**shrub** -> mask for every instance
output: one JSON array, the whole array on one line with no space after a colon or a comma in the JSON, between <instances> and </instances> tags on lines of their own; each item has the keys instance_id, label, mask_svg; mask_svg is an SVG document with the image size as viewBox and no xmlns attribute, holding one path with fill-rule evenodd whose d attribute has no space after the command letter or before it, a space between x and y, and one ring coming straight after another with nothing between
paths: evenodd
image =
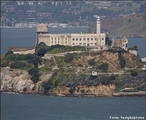
<instances>
[{"instance_id":1,"label":"shrub","mask_svg":"<svg viewBox=\"0 0 146 120\"><path fill-rule=\"evenodd\" d=\"M95 63L94 59L90 59L88 62L89 65L94 66L95 64Z\"/></svg>"},{"instance_id":2,"label":"shrub","mask_svg":"<svg viewBox=\"0 0 146 120\"><path fill-rule=\"evenodd\" d=\"M78 67L83 67L83 65L82 64L78 64Z\"/></svg>"},{"instance_id":3,"label":"shrub","mask_svg":"<svg viewBox=\"0 0 146 120\"><path fill-rule=\"evenodd\" d=\"M71 87L69 91L72 95L73 94L75 90L75 87Z\"/></svg>"},{"instance_id":4,"label":"shrub","mask_svg":"<svg viewBox=\"0 0 146 120\"><path fill-rule=\"evenodd\" d=\"M37 83L39 79L39 76L41 75L37 74L33 74L33 77L32 75L31 80L34 82L32 83Z\"/></svg>"},{"instance_id":5,"label":"shrub","mask_svg":"<svg viewBox=\"0 0 146 120\"><path fill-rule=\"evenodd\" d=\"M8 51L5 55L5 57L8 55L13 54L13 51Z\"/></svg>"},{"instance_id":6,"label":"shrub","mask_svg":"<svg viewBox=\"0 0 146 120\"><path fill-rule=\"evenodd\" d=\"M31 68L28 72L31 76L32 74L31 80L35 83L37 83L39 79L40 74L39 73L39 69L35 67L33 68Z\"/></svg>"},{"instance_id":7,"label":"shrub","mask_svg":"<svg viewBox=\"0 0 146 120\"><path fill-rule=\"evenodd\" d=\"M74 58L74 54L69 53L65 55L64 61L67 63L73 62L72 61Z\"/></svg>"},{"instance_id":8,"label":"shrub","mask_svg":"<svg viewBox=\"0 0 146 120\"><path fill-rule=\"evenodd\" d=\"M44 88L44 93L46 94L52 86L52 82L49 80L50 81L46 81L42 83L42 87Z\"/></svg>"},{"instance_id":9,"label":"shrub","mask_svg":"<svg viewBox=\"0 0 146 120\"><path fill-rule=\"evenodd\" d=\"M119 57L120 65L121 68L124 68L126 64L126 62L124 58L121 53L119 53Z\"/></svg>"},{"instance_id":10,"label":"shrub","mask_svg":"<svg viewBox=\"0 0 146 120\"><path fill-rule=\"evenodd\" d=\"M15 67L15 69L24 68L27 66L25 62L20 61L16 62L18 61L14 62L13 62L9 65L11 66L9 67L14 69Z\"/></svg>"},{"instance_id":11,"label":"shrub","mask_svg":"<svg viewBox=\"0 0 146 120\"><path fill-rule=\"evenodd\" d=\"M104 63L98 66L98 68L99 70L106 71L108 70L108 64L106 63Z\"/></svg>"},{"instance_id":12,"label":"shrub","mask_svg":"<svg viewBox=\"0 0 146 120\"><path fill-rule=\"evenodd\" d=\"M131 74L133 76L137 76L138 75L137 71L133 71L132 69Z\"/></svg>"},{"instance_id":13,"label":"shrub","mask_svg":"<svg viewBox=\"0 0 146 120\"><path fill-rule=\"evenodd\" d=\"M31 68L28 72L30 75L37 74L38 74L39 70L38 68L34 67L35 68Z\"/></svg>"}]
</instances>

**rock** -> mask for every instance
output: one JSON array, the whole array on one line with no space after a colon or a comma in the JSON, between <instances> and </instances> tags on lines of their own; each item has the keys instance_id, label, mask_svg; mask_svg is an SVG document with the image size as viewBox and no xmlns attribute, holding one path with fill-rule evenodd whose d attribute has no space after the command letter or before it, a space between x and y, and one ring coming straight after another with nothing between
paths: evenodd
<instances>
[{"instance_id":1,"label":"rock","mask_svg":"<svg viewBox=\"0 0 146 120\"><path fill-rule=\"evenodd\" d=\"M23 70L15 70L11 71L10 68L3 68L1 72L1 91L9 91L21 93L33 93L33 90L32 90L35 85L30 78L30 76L27 71Z\"/></svg>"}]
</instances>

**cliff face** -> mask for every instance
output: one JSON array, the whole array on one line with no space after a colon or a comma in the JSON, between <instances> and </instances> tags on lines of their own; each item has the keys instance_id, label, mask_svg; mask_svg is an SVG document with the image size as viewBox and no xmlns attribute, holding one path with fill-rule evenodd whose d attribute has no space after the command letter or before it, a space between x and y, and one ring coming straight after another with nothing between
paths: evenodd
<instances>
[{"instance_id":1,"label":"cliff face","mask_svg":"<svg viewBox=\"0 0 146 120\"><path fill-rule=\"evenodd\" d=\"M28 94L33 93L44 93L40 89L41 86L43 81L44 81L50 77L50 75L48 76L43 75L40 77L40 81L38 83L34 84L30 78L31 76L24 70L13 70L8 67L4 68L2 68L1 75L1 91L9 92L24 93ZM77 76L74 78L74 76L70 76L73 78L75 79L71 80L73 84L72 84L69 86L70 83L68 79L64 84L65 85L58 85L57 87L53 88L50 89L48 93L50 94L61 95L71 95L78 96L82 95L103 96L112 96L112 93L115 87L116 86L112 84L106 85L99 84L95 85L94 86L91 82L92 85L91 86L87 85L80 85L78 84L77 86L73 87L76 82L76 81L81 82L81 81L76 78L79 76ZM63 77L63 81L64 79L66 77ZM86 79L87 77L83 78ZM85 81L84 79L83 81ZM80 80L80 77L79 78Z\"/></svg>"},{"instance_id":2,"label":"cliff face","mask_svg":"<svg viewBox=\"0 0 146 120\"><path fill-rule=\"evenodd\" d=\"M30 76L26 71L22 70L12 70L8 67L4 68L2 68L1 73L1 91L15 92L22 93L33 93L33 90L35 86L33 82L32 81L31 79L30 81Z\"/></svg>"},{"instance_id":3,"label":"cliff face","mask_svg":"<svg viewBox=\"0 0 146 120\"><path fill-rule=\"evenodd\" d=\"M74 93L71 95L78 96L83 96L81 95L86 96L112 96L113 90L115 89L115 85L111 84L109 85L103 85L93 86L81 85L74 88ZM62 86L64 87L59 87L55 88L49 92L55 94L62 96L64 95L68 95L72 94L70 92L71 88L70 87Z\"/></svg>"},{"instance_id":4,"label":"cliff face","mask_svg":"<svg viewBox=\"0 0 146 120\"><path fill-rule=\"evenodd\" d=\"M114 18L110 17L101 17L101 29L106 32L107 32L112 36L122 36L120 35L127 37L145 37L146 26L145 21L146 16L143 12L143 14L134 14L127 16ZM95 32L95 30L96 24L94 23L92 24L91 25L88 30L90 32Z\"/></svg>"}]
</instances>

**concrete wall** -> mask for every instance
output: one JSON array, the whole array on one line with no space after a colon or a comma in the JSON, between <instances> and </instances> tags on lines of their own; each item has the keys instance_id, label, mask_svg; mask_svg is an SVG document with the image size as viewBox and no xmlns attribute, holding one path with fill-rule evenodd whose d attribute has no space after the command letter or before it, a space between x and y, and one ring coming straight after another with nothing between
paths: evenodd
<instances>
[{"instance_id":1,"label":"concrete wall","mask_svg":"<svg viewBox=\"0 0 146 120\"><path fill-rule=\"evenodd\" d=\"M35 53L35 49L30 49L32 50L20 51L13 51L14 54L21 54L25 55L26 54L34 54Z\"/></svg>"},{"instance_id":2,"label":"concrete wall","mask_svg":"<svg viewBox=\"0 0 146 120\"><path fill-rule=\"evenodd\" d=\"M130 54L134 54L136 57L138 53L137 50L130 50L128 51Z\"/></svg>"}]
</instances>

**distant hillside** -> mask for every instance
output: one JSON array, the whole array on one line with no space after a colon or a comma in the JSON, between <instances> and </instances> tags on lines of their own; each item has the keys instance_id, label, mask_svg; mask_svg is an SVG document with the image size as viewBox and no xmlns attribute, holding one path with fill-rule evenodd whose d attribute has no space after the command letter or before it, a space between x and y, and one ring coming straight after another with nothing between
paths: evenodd
<instances>
[{"instance_id":1,"label":"distant hillside","mask_svg":"<svg viewBox=\"0 0 146 120\"><path fill-rule=\"evenodd\" d=\"M111 36L118 36L135 37L145 37L146 33L146 16L143 12L143 14L133 14L126 16L113 18L111 17L101 17L101 27L102 31L108 32ZM89 28L88 31L91 32L95 32L95 25L96 27L95 23L92 23Z\"/></svg>"}]
</instances>

